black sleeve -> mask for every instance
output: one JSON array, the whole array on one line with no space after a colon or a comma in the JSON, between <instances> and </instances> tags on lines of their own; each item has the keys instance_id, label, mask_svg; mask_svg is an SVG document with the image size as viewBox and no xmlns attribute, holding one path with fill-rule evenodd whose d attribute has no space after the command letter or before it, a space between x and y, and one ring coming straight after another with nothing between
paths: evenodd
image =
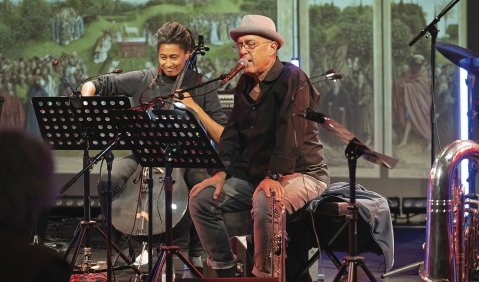
<instances>
[{"instance_id":1,"label":"black sleeve","mask_svg":"<svg viewBox=\"0 0 479 282\"><path fill-rule=\"evenodd\" d=\"M144 88L148 86L152 78L152 76L148 70L143 70L139 71L135 71L129 72L122 74L111 74L103 75L99 76L96 80L92 81L96 88L96 93L97 93L103 96L110 96L123 95L127 96L132 97L139 94L142 90Z\"/></svg>"},{"instance_id":2,"label":"black sleeve","mask_svg":"<svg viewBox=\"0 0 479 282\"><path fill-rule=\"evenodd\" d=\"M297 157L300 153L299 150L306 137L308 125L308 121L296 113L303 112L307 107L311 105L316 95L319 99L319 94L315 89L310 87L307 76L299 69L294 68L289 72L285 72L283 79L287 81L288 86L280 102L280 106L279 113L276 125L276 143L270 158L269 167L271 171L282 173L289 174L294 172Z\"/></svg>"},{"instance_id":3,"label":"black sleeve","mask_svg":"<svg viewBox=\"0 0 479 282\"><path fill-rule=\"evenodd\" d=\"M218 146L219 155L224 164L227 169L237 161L238 161L244 149L240 141L240 137L236 121L238 115L240 111L237 103L234 105L228 121L221 136L220 143ZM235 95L239 95L237 92Z\"/></svg>"}]
</instances>

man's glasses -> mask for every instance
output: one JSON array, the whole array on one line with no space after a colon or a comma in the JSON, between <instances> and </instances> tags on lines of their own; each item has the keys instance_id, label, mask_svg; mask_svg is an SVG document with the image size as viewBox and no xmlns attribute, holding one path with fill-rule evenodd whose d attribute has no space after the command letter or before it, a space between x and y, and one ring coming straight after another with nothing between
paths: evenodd
<instances>
[{"instance_id":1,"label":"man's glasses","mask_svg":"<svg viewBox=\"0 0 479 282\"><path fill-rule=\"evenodd\" d=\"M252 51L257 47L262 44L267 43L271 43L272 41L257 42L255 41L247 41L238 43L237 44L232 46L232 48L235 53L239 53L243 47L244 47L247 52L251 52Z\"/></svg>"}]
</instances>

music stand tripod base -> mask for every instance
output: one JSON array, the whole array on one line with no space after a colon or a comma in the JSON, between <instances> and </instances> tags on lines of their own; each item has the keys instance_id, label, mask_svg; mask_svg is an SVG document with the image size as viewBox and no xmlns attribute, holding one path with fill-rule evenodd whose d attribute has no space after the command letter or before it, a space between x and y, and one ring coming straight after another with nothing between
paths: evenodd
<instances>
[{"instance_id":1,"label":"music stand tripod base","mask_svg":"<svg viewBox=\"0 0 479 282\"><path fill-rule=\"evenodd\" d=\"M71 264L73 270L80 248L84 242L84 252L85 266L80 273L93 272L101 272L90 268L91 260L91 245L89 231L93 227L108 244L107 253L111 255L110 241L107 235L97 226L96 222L91 220L90 205L90 178L89 170L107 151L104 147L108 147L108 152L115 144L117 149L124 148L126 144L122 141L117 143L111 141L118 137L119 132L111 123L111 110L131 107L128 97L84 97L77 103L73 103L70 97L33 97L32 101L38 123L43 139L49 143L56 150L83 150L83 170L74 177L60 190L62 194L83 175L84 179L83 199L84 203L84 216L75 231L73 238L64 255L66 259L74 249ZM137 274L142 275L139 271L125 255L119 250L118 246L111 244L111 246ZM94 161L90 161L89 153L90 149L104 150ZM111 257L108 257L108 264L107 268L109 280L111 280Z\"/></svg>"},{"instance_id":2,"label":"music stand tripod base","mask_svg":"<svg viewBox=\"0 0 479 282\"><path fill-rule=\"evenodd\" d=\"M117 125L124 131L128 133L129 141L132 145L133 152L143 167L152 167L165 166L164 184L165 206L165 245L159 248L159 258L148 277L148 281L157 281L161 275L163 267L166 263L166 282L172 282L173 269L172 260L172 255L177 255L188 267L196 277L203 278L203 276L186 257L182 254L177 246L172 246L172 197L173 185L172 174L173 168L207 168L224 169L223 165L211 144L205 132L191 112L180 110L152 110L144 111L120 110L114 112L114 117L117 121ZM153 222L151 209L149 215L149 220Z\"/></svg>"},{"instance_id":3,"label":"music stand tripod base","mask_svg":"<svg viewBox=\"0 0 479 282\"><path fill-rule=\"evenodd\" d=\"M361 267L371 281L378 281L367 268L364 262L364 257L357 256L358 252L357 226L358 210L356 199L356 169L357 159L362 156L366 160L390 169L394 168L398 160L394 158L381 154L370 149L363 143L351 132L333 119L321 113L315 113L312 109L308 108L305 113L305 118L318 122L325 128L336 135L340 141L347 144L345 151L345 155L348 160L350 197L348 206L349 214L347 217L348 221L348 231L349 247L348 251L349 255L345 257L333 281L338 281L343 276L346 269L348 269L348 281L352 282L357 280L357 265Z\"/></svg>"},{"instance_id":4,"label":"music stand tripod base","mask_svg":"<svg viewBox=\"0 0 479 282\"><path fill-rule=\"evenodd\" d=\"M344 257L341 265L333 281L338 282L347 270L347 281L350 282L357 281L358 276L357 273L357 267L360 266L371 281L378 281L364 263L364 256L358 256L357 245L358 242L357 237L357 227L358 209L356 201L356 169L357 159L363 155L367 149L357 138L353 138L349 143L345 151L345 154L348 160L350 187L350 199L348 207L350 214L347 216L348 220L349 256Z\"/></svg>"}]
</instances>

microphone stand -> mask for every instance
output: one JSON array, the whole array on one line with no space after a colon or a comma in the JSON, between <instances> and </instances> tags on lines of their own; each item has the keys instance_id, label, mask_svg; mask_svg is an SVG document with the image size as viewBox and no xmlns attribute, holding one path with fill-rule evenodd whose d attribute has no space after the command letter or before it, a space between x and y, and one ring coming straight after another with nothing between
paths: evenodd
<instances>
[{"instance_id":1,"label":"microphone stand","mask_svg":"<svg viewBox=\"0 0 479 282\"><path fill-rule=\"evenodd\" d=\"M76 86L74 90L72 86L71 86L65 78L57 69L57 68L60 64L59 60L54 59L51 64L54 70L59 76L65 84L69 87L72 92L70 96L70 102L74 109L80 109L82 106L81 98L81 94L78 90L79 86L88 81L89 81L94 78L98 77L102 75L113 74L118 74L123 72L123 69L119 68L112 69L114 70L112 71L107 73L99 74L87 78L82 80Z\"/></svg>"},{"instance_id":2,"label":"microphone stand","mask_svg":"<svg viewBox=\"0 0 479 282\"><path fill-rule=\"evenodd\" d=\"M109 153L119 140L122 137L119 133L104 150L99 153L91 160L87 162L83 169L79 172L73 177L61 188L60 193L61 194L62 194L67 191L69 187L75 183L83 174L91 169L91 167L97 163L108 153Z\"/></svg>"},{"instance_id":3,"label":"microphone stand","mask_svg":"<svg viewBox=\"0 0 479 282\"><path fill-rule=\"evenodd\" d=\"M435 124L435 69L436 65L435 50L437 38L437 35L439 31L436 26L436 25L440 20L451 8L457 4L461 0L452 0L433 20L430 24L423 29L414 39L410 41L408 45L411 47L422 37L428 33L431 38L431 57L430 55L431 63L431 97L432 95L430 116L431 122L431 165L433 164L435 157L435 144L434 140Z\"/></svg>"},{"instance_id":4,"label":"microphone stand","mask_svg":"<svg viewBox=\"0 0 479 282\"><path fill-rule=\"evenodd\" d=\"M132 108L133 110L137 110L141 109L145 110L151 108L155 105L157 104L164 105L164 101L170 98L174 98L176 97L181 100L185 99L183 93L200 88L204 86L220 80L223 80L226 76L227 75L223 74L221 76L212 80L209 80L203 83L184 89L175 91L175 93L167 96L165 97L156 97L146 103L144 103ZM163 106L159 107L162 108Z\"/></svg>"},{"instance_id":5,"label":"microphone stand","mask_svg":"<svg viewBox=\"0 0 479 282\"><path fill-rule=\"evenodd\" d=\"M410 41L408 45L411 47L422 37L427 34L429 34L425 37L431 37L431 53L430 57L431 63L431 97L432 97L431 101L430 116L431 130L430 134L431 140L431 148L430 155L431 167L434 162L435 158L435 141L434 135L436 126L435 115L435 78L436 58L435 53L438 30L436 25L440 20L451 8L457 4L461 0L452 0L432 21L429 25L424 28L414 39ZM423 261L412 263L397 269L381 275L381 278L385 278L401 272L423 266Z\"/></svg>"},{"instance_id":6,"label":"microphone stand","mask_svg":"<svg viewBox=\"0 0 479 282\"><path fill-rule=\"evenodd\" d=\"M223 74L219 76L221 77L216 78L212 80L209 80L203 83L199 84L196 85L189 88L184 89L177 91L176 90L176 94L178 94L180 99L183 99L183 93L188 92L195 89L200 88L204 86L220 80L222 80L228 75Z\"/></svg>"},{"instance_id":7,"label":"microphone stand","mask_svg":"<svg viewBox=\"0 0 479 282\"><path fill-rule=\"evenodd\" d=\"M358 277L357 267L360 266L371 281L378 281L367 267L364 261L365 258L358 255L358 231L357 222L359 211L356 199L356 174L357 158L362 157L370 162L378 164L387 168L394 168L398 160L393 158L373 151L361 142L354 134L337 122L329 117L321 113L314 112L311 108L307 108L304 113L303 117L321 124L324 128L336 135L341 142L347 144L345 151L345 155L348 160L349 176L349 202L348 206L349 214L347 215L348 225L348 254L343 260L333 281L339 282L345 273L347 273L347 282L356 282Z\"/></svg>"},{"instance_id":8,"label":"microphone stand","mask_svg":"<svg viewBox=\"0 0 479 282\"><path fill-rule=\"evenodd\" d=\"M344 77L340 74L335 74L327 76L326 77L326 78L315 80L310 79L312 84L320 83L323 82L327 81L331 81L336 82L334 81L339 80L343 78Z\"/></svg>"}]
</instances>

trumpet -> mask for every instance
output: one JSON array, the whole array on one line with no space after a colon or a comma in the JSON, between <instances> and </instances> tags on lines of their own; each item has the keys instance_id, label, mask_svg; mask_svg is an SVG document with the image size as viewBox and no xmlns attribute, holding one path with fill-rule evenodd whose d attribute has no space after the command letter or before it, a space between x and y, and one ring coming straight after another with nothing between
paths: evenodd
<instances>
[{"instance_id":1,"label":"trumpet","mask_svg":"<svg viewBox=\"0 0 479 282\"><path fill-rule=\"evenodd\" d=\"M272 213L272 223L273 235L272 246L270 255L271 263L271 271L272 277L279 277L279 282L286 282L286 248L287 237L286 228L286 210L284 206L281 207L280 215L276 210L276 195L275 191L272 191L271 203ZM274 219L279 216L279 223Z\"/></svg>"}]
</instances>

